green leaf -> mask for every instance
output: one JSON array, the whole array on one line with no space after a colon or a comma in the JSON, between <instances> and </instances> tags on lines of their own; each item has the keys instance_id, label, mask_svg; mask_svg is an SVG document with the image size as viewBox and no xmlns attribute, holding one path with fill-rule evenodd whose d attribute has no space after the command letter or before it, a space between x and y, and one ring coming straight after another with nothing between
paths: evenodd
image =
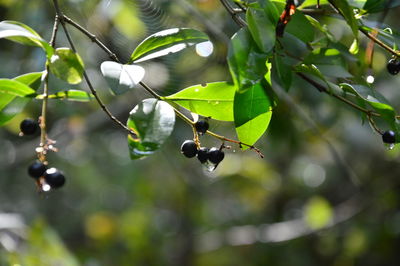
<instances>
[{"instance_id":1,"label":"green leaf","mask_svg":"<svg viewBox=\"0 0 400 266\"><path fill-rule=\"evenodd\" d=\"M131 159L136 159L153 154L165 141L169 137L173 130L175 122L175 113L173 108L168 103L150 98L152 99L145 99L132 110L128 119L127 126L137 134L138 139L134 139L132 136L128 135L128 142Z\"/></svg>"},{"instance_id":2,"label":"green leaf","mask_svg":"<svg viewBox=\"0 0 400 266\"><path fill-rule=\"evenodd\" d=\"M317 0L305 0L298 8L300 9L312 6L316 6L318 2L319 1ZM320 0L319 3L322 5L328 4L328 0Z\"/></svg>"},{"instance_id":3,"label":"green leaf","mask_svg":"<svg viewBox=\"0 0 400 266\"><path fill-rule=\"evenodd\" d=\"M202 85L197 85L186 88L170 96L164 97L165 100L171 101L193 112L206 117L210 117L213 119L227 121L233 121L233 104L236 87L233 85L226 82L215 82L213 83L209 83Z\"/></svg>"},{"instance_id":4,"label":"green leaf","mask_svg":"<svg viewBox=\"0 0 400 266\"><path fill-rule=\"evenodd\" d=\"M347 1L339 0L329 0L330 3L337 8L344 18L351 29L356 40L358 40L358 26L359 26L358 22L355 17L353 9L348 3Z\"/></svg>"},{"instance_id":5,"label":"green leaf","mask_svg":"<svg viewBox=\"0 0 400 266\"><path fill-rule=\"evenodd\" d=\"M308 56L303 60L304 64L312 64L316 66L323 75L332 77L345 78L352 77L352 75L348 72L347 68L347 64L340 51L336 49L330 48L324 48L320 49L316 49Z\"/></svg>"},{"instance_id":6,"label":"green leaf","mask_svg":"<svg viewBox=\"0 0 400 266\"><path fill-rule=\"evenodd\" d=\"M314 38L314 29L312 25L306 17L300 12L295 12L290 21L287 25L285 31L286 32L290 33L302 41L306 43L312 42Z\"/></svg>"},{"instance_id":7,"label":"green leaf","mask_svg":"<svg viewBox=\"0 0 400 266\"><path fill-rule=\"evenodd\" d=\"M228 51L228 63L232 78L236 87L239 92L244 92L262 80L267 72L266 62L267 58L267 54L260 52L249 31L247 28L241 28L232 38Z\"/></svg>"},{"instance_id":8,"label":"green leaf","mask_svg":"<svg viewBox=\"0 0 400 266\"><path fill-rule=\"evenodd\" d=\"M50 71L56 76L62 80L67 82L70 84L79 84L82 80L84 69L84 65L82 60L80 56L72 51L70 48L59 48L55 50L55 54L51 56L50 61Z\"/></svg>"},{"instance_id":9,"label":"green leaf","mask_svg":"<svg viewBox=\"0 0 400 266\"><path fill-rule=\"evenodd\" d=\"M287 92L291 86L292 80L292 70L290 65L285 64L282 58L279 54L275 53L273 59L272 58L271 78L272 86L276 83L283 87Z\"/></svg>"},{"instance_id":10,"label":"green leaf","mask_svg":"<svg viewBox=\"0 0 400 266\"><path fill-rule=\"evenodd\" d=\"M307 203L304 209L304 218L309 227L313 229L319 229L324 227L330 223L333 218L333 212L332 208L330 204L326 199L319 196L313 196Z\"/></svg>"},{"instance_id":11,"label":"green leaf","mask_svg":"<svg viewBox=\"0 0 400 266\"><path fill-rule=\"evenodd\" d=\"M117 95L124 93L130 89L134 88L143 78L145 74L145 70L141 67L136 65L123 65L116 62L106 61L101 64L101 71L113 93Z\"/></svg>"},{"instance_id":12,"label":"green leaf","mask_svg":"<svg viewBox=\"0 0 400 266\"><path fill-rule=\"evenodd\" d=\"M248 8L246 15L249 30L251 34L259 49L265 53L269 53L275 45L276 34L275 31L276 26L276 22L273 18L271 19L266 11L266 10L271 9L277 10L274 4L268 3L270 4L266 4L265 9L257 8Z\"/></svg>"},{"instance_id":13,"label":"green leaf","mask_svg":"<svg viewBox=\"0 0 400 266\"><path fill-rule=\"evenodd\" d=\"M7 79L0 79L0 94L12 95L20 97L33 97L36 95L35 90L34 90L28 86L21 82L15 80Z\"/></svg>"},{"instance_id":14,"label":"green leaf","mask_svg":"<svg viewBox=\"0 0 400 266\"><path fill-rule=\"evenodd\" d=\"M15 21L2 21L0 24L0 38L4 38L21 44L35 46L42 48L50 57L53 53L53 49L46 41L41 38L39 34L25 24Z\"/></svg>"},{"instance_id":15,"label":"green leaf","mask_svg":"<svg viewBox=\"0 0 400 266\"><path fill-rule=\"evenodd\" d=\"M84 91L78 90L68 90L64 91L61 91L54 94L52 94L48 95L48 98L51 99L65 99L71 101L87 102L92 100L94 97L94 95L90 93ZM39 95L35 98L39 99L43 99L44 98L43 95Z\"/></svg>"},{"instance_id":16,"label":"green leaf","mask_svg":"<svg viewBox=\"0 0 400 266\"><path fill-rule=\"evenodd\" d=\"M400 6L400 1L386 0L367 0L363 8L365 10L369 13L374 13L383 11L386 9L393 8L399 6Z\"/></svg>"},{"instance_id":17,"label":"green leaf","mask_svg":"<svg viewBox=\"0 0 400 266\"><path fill-rule=\"evenodd\" d=\"M396 117L395 119L396 113L394 109L383 96L376 91L366 86L360 85L351 85L343 82L340 86L344 92L350 93L362 100L368 105L375 109L391 126L395 127Z\"/></svg>"},{"instance_id":18,"label":"green leaf","mask_svg":"<svg viewBox=\"0 0 400 266\"><path fill-rule=\"evenodd\" d=\"M209 41L209 37L204 33L200 31L194 29L186 28L174 28L170 29L164 30L151 35L138 45L131 55L130 59L130 63L135 62L140 62L180 51L190 46L203 42Z\"/></svg>"},{"instance_id":19,"label":"green leaf","mask_svg":"<svg viewBox=\"0 0 400 266\"><path fill-rule=\"evenodd\" d=\"M26 104L31 101L31 98L23 98L10 94L6 94L0 93L0 126L4 125L12 119L17 114L21 113ZM16 77L14 80L23 83L31 88L36 91L39 87L41 83L41 77L44 72L33 72Z\"/></svg>"},{"instance_id":20,"label":"green leaf","mask_svg":"<svg viewBox=\"0 0 400 266\"><path fill-rule=\"evenodd\" d=\"M247 144L252 145L262 136L267 129L272 115L271 101L266 93L266 88L263 88L260 84L256 84L250 89L243 93L236 92L234 100L234 119L237 134L240 141ZM268 82L264 82L265 86L269 86ZM243 146L242 149L247 149L248 147Z\"/></svg>"}]
</instances>

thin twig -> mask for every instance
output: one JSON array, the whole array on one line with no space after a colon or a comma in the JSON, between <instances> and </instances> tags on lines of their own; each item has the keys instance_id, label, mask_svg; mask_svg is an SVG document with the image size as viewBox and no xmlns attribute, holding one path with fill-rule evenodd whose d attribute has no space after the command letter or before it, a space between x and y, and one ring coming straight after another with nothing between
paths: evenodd
<instances>
[{"instance_id":1,"label":"thin twig","mask_svg":"<svg viewBox=\"0 0 400 266\"><path fill-rule=\"evenodd\" d=\"M136 133L125 125L112 114L104 104L98 95L96 90L93 86L85 70L83 70L83 75L86 82L90 90L94 96L96 100L105 113L109 116L109 118L121 127L130 133L133 137L137 137ZM59 20L64 30L64 32L70 45L72 50L76 53L76 49L68 30L65 24L64 16L60 9L58 4L58 0L53 0L54 5L56 12L60 19Z\"/></svg>"},{"instance_id":2,"label":"thin twig","mask_svg":"<svg viewBox=\"0 0 400 266\"><path fill-rule=\"evenodd\" d=\"M233 20L236 22L239 27L243 27L247 26L247 23L239 16L239 12L238 14L233 7L229 4L227 0L220 0L221 3L230 14L231 15Z\"/></svg>"}]
</instances>

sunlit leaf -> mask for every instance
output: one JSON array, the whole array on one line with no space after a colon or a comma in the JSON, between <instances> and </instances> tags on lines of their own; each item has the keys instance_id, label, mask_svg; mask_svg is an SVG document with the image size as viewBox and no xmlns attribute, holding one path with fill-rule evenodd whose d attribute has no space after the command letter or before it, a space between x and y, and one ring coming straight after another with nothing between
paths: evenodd
<instances>
[{"instance_id":1,"label":"sunlit leaf","mask_svg":"<svg viewBox=\"0 0 400 266\"><path fill-rule=\"evenodd\" d=\"M16 95L10 94L0 93L0 126L1 126L10 121L13 117L21 112L27 103L31 101L32 98L25 98L17 97ZM14 80L22 83L28 86L35 91L38 89L41 83L41 79L43 72L33 72L16 77Z\"/></svg>"},{"instance_id":2,"label":"sunlit leaf","mask_svg":"<svg viewBox=\"0 0 400 266\"><path fill-rule=\"evenodd\" d=\"M236 88L235 86L226 82L216 82L212 83L207 83L203 85L197 85L189 87L165 98L166 99L175 103L193 112L206 117L210 117L213 119L227 121L233 121L233 102Z\"/></svg>"},{"instance_id":3,"label":"sunlit leaf","mask_svg":"<svg viewBox=\"0 0 400 266\"><path fill-rule=\"evenodd\" d=\"M51 99L65 99L71 101L87 102L93 99L94 99L94 95L90 93L84 91L78 90L68 90L64 91L61 91L54 94L52 94L48 95L48 98ZM39 95L35 98L39 99L43 99L44 98L43 95Z\"/></svg>"},{"instance_id":4,"label":"sunlit leaf","mask_svg":"<svg viewBox=\"0 0 400 266\"><path fill-rule=\"evenodd\" d=\"M35 90L34 90L25 84L21 82L15 80L7 79L0 79L0 94L13 95L13 96L24 97L31 97L35 96Z\"/></svg>"},{"instance_id":5,"label":"sunlit leaf","mask_svg":"<svg viewBox=\"0 0 400 266\"><path fill-rule=\"evenodd\" d=\"M145 99L131 111L126 125L137 134L138 139L134 139L132 136L128 135L128 142L131 159L138 159L153 154L165 141L169 137L173 130L175 122L175 113L173 108L168 103L154 99Z\"/></svg>"},{"instance_id":6,"label":"sunlit leaf","mask_svg":"<svg viewBox=\"0 0 400 266\"><path fill-rule=\"evenodd\" d=\"M134 88L143 78L145 74L145 70L141 67L136 65L125 65L110 61L106 61L101 64L101 71L107 82L112 91L117 95L124 93L130 89Z\"/></svg>"},{"instance_id":7,"label":"sunlit leaf","mask_svg":"<svg viewBox=\"0 0 400 266\"><path fill-rule=\"evenodd\" d=\"M173 28L171 29L164 30L151 35L138 45L131 55L130 62L139 62L147 60L166 55L171 53L175 53L190 46L194 45L198 43L209 41L208 36L204 33L197 30L186 28Z\"/></svg>"},{"instance_id":8,"label":"sunlit leaf","mask_svg":"<svg viewBox=\"0 0 400 266\"><path fill-rule=\"evenodd\" d=\"M48 56L51 56L53 52L53 48L44 40L40 36L39 34L25 24L15 21L2 21L0 24L0 38L4 38L21 44L35 46L40 47L44 49Z\"/></svg>"},{"instance_id":9,"label":"sunlit leaf","mask_svg":"<svg viewBox=\"0 0 400 266\"><path fill-rule=\"evenodd\" d=\"M355 38L358 39L358 29L359 25L357 19L356 21L355 15L353 9L348 3L347 1L339 0L329 0L330 3L337 8L344 18L351 29Z\"/></svg>"},{"instance_id":10,"label":"sunlit leaf","mask_svg":"<svg viewBox=\"0 0 400 266\"><path fill-rule=\"evenodd\" d=\"M50 61L50 70L54 75L70 84L76 84L81 82L82 80L84 69L84 65L82 60L80 56L72 51L70 48L59 48L55 50L55 54L51 56Z\"/></svg>"},{"instance_id":11,"label":"sunlit leaf","mask_svg":"<svg viewBox=\"0 0 400 266\"><path fill-rule=\"evenodd\" d=\"M234 100L234 119L236 130L239 140L247 144L252 145L261 137L268 127L272 114L272 105L268 95L266 93L266 89L258 83L250 89L243 93L236 92ZM247 149L248 147L243 146L242 149ZM269 84L265 82L265 87Z\"/></svg>"}]
</instances>

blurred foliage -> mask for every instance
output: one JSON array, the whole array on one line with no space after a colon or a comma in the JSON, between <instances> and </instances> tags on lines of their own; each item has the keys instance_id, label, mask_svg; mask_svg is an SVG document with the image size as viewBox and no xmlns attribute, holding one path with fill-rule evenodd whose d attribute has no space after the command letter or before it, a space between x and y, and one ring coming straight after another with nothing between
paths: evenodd
<instances>
[{"instance_id":1,"label":"blurred foliage","mask_svg":"<svg viewBox=\"0 0 400 266\"><path fill-rule=\"evenodd\" d=\"M25 170L35 158L34 149L40 141L36 138L18 138L19 122L26 117L38 117L41 108L39 100L28 104L25 111L0 130L0 213L19 213L26 224L16 232L14 226L0 216L0 265L87 265L194 265L198 266L267 265L331 265L338 266L367 265L397 265L399 260L400 230L400 187L399 148L389 151L357 113L329 96L318 93L302 80L293 76L291 94L302 110L318 123L322 133L335 148L342 160L332 153L328 143L302 119L297 110L281 101L274 111L268 133L257 143L265 155L263 160L250 151L242 152L233 147L216 171L208 174L196 160L188 160L180 154L179 147L184 140L192 137L191 129L181 121L177 122L173 133L161 150L145 160L130 161L125 133L111 123L95 102L86 103L51 101L49 108L50 137L57 140L58 153L50 154L49 162L65 172L67 180L66 188L45 195L39 194ZM162 0L66 0L61 2L65 13L89 29L127 62L134 47L153 32L172 27L192 27L208 33L214 43L214 54L207 58L197 56L193 49L145 64L147 83L163 95L171 94L191 85L230 79L226 59L228 40L238 28L217 0L166 1ZM95 86L110 108L122 121L126 121L130 110L148 95L140 90L129 92L123 97L113 97L100 73L100 63L109 58L77 31L71 29L72 36ZM50 1L30 1L0 0L0 20L18 20L30 26L46 39L50 38L54 12ZM45 57L39 49L0 40L0 78L12 78L25 73L43 70ZM375 76L375 88L400 109L400 79L389 75L384 67L390 55L376 47L371 71ZM337 38L351 44L350 29L332 16L324 21ZM233 123L211 121L211 130L234 137ZM51 92L77 88L86 89L83 84L73 86L51 77L50 84ZM398 28L398 7L388 11L385 23ZM341 222L333 222L339 212L351 214ZM59 47L68 46L62 31L57 40ZM203 145L219 145L215 139L204 137ZM368 41L360 36L360 47L364 49ZM358 63L349 62L354 73L359 69ZM380 20L380 12L370 20ZM206 25L205 20L212 22L212 28ZM344 163L354 175L350 177Z\"/></svg>"}]
</instances>

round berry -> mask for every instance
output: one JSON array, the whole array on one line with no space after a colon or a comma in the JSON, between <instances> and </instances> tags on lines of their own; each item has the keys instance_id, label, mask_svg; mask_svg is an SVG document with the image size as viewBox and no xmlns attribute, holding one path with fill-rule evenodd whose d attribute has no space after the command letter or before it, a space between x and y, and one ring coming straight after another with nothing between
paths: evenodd
<instances>
[{"instance_id":1,"label":"round berry","mask_svg":"<svg viewBox=\"0 0 400 266\"><path fill-rule=\"evenodd\" d=\"M393 59L389 60L389 61L387 65L387 69L390 74L395 75L399 73L400 69L400 61L396 59Z\"/></svg>"},{"instance_id":2,"label":"round berry","mask_svg":"<svg viewBox=\"0 0 400 266\"><path fill-rule=\"evenodd\" d=\"M39 128L39 126L38 122L32 119L28 118L26 119L25 119L21 122L20 127L21 132L25 135L32 135L36 133Z\"/></svg>"},{"instance_id":3,"label":"round berry","mask_svg":"<svg viewBox=\"0 0 400 266\"><path fill-rule=\"evenodd\" d=\"M206 132L209 128L209 123L205 120L200 120L195 123L195 125L196 131L201 134L207 133Z\"/></svg>"},{"instance_id":4,"label":"round berry","mask_svg":"<svg viewBox=\"0 0 400 266\"><path fill-rule=\"evenodd\" d=\"M44 178L47 184L52 188L57 188L62 187L65 183L65 177L58 169L54 168L49 168L51 169L47 169L44 175Z\"/></svg>"},{"instance_id":5,"label":"round berry","mask_svg":"<svg viewBox=\"0 0 400 266\"><path fill-rule=\"evenodd\" d=\"M28 169L28 173L31 177L35 178L39 178L39 177L43 176L47 168L43 163L39 162L36 162L31 165L30 165Z\"/></svg>"},{"instance_id":6,"label":"round berry","mask_svg":"<svg viewBox=\"0 0 400 266\"><path fill-rule=\"evenodd\" d=\"M224 152L221 150L215 147L214 147L210 149L208 153L208 160L213 163L216 164L220 163L224 158Z\"/></svg>"},{"instance_id":7,"label":"round berry","mask_svg":"<svg viewBox=\"0 0 400 266\"><path fill-rule=\"evenodd\" d=\"M202 163L205 163L208 159L209 158L208 155L209 149L205 147L201 147L198 151L197 156L198 160Z\"/></svg>"},{"instance_id":8,"label":"round berry","mask_svg":"<svg viewBox=\"0 0 400 266\"><path fill-rule=\"evenodd\" d=\"M392 144L396 142L395 134L396 133L390 130L389 131L385 131L382 135L382 139L384 143Z\"/></svg>"},{"instance_id":9,"label":"round berry","mask_svg":"<svg viewBox=\"0 0 400 266\"><path fill-rule=\"evenodd\" d=\"M185 141L184 141L181 147L181 150L182 154L188 158L192 158L192 157L196 156L197 152L198 152L196 143L192 140L187 140Z\"/></svg>"}]
</instances>

